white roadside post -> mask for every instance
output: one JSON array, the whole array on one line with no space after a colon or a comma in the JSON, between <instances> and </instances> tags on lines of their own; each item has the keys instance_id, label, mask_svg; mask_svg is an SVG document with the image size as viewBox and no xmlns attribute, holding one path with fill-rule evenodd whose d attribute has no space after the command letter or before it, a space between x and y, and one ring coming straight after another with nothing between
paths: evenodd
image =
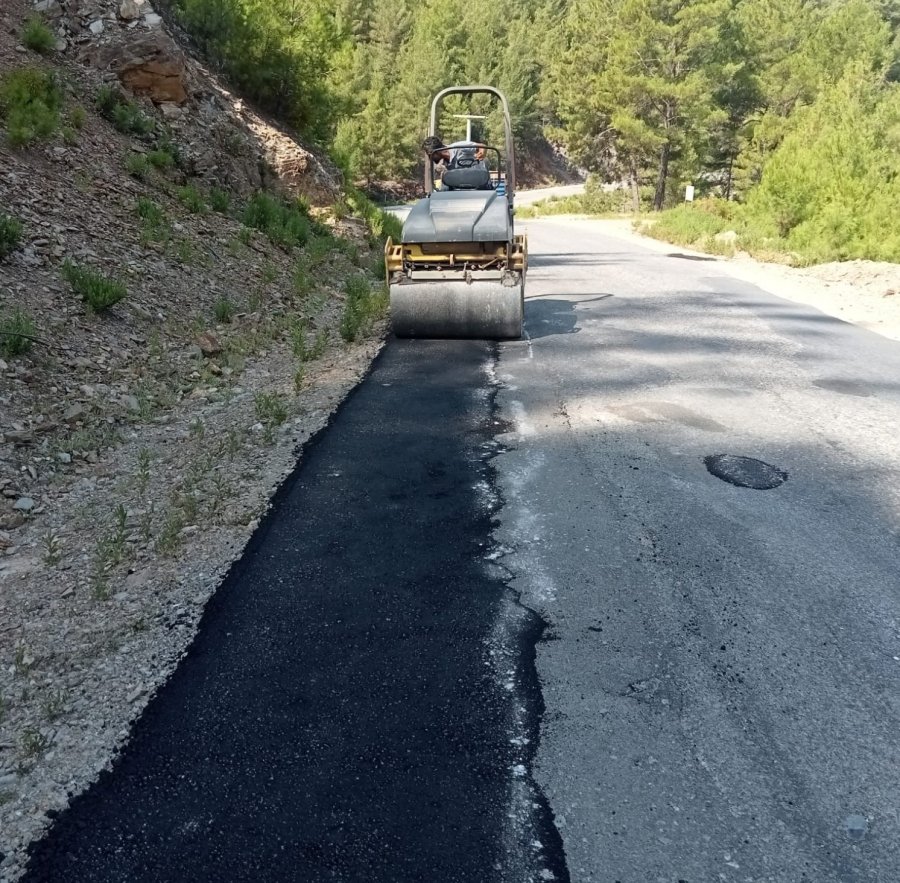
<instances>
[{"instance_id":1,"label":"white roadside post","mask_svg":"<svg viewBox=\"0 0 900 883\"><path fill-rule=\"evenodd\" d=\"M694 202L695 190L694 185L690 184L685 187L685 202Z\"/></svg>"}]
</instances>

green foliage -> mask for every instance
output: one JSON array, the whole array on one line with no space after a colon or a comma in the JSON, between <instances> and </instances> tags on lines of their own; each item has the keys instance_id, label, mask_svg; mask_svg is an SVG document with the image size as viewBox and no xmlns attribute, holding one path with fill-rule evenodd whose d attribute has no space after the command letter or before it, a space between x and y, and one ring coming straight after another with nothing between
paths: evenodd
<instances>
[{"instance_id":1,"label":"green foliage","mask_svg":"<svg viewBox=\"0 0 900 883\"><path fill-rule=\"evenodd\" d=\"M75 264L67 259L62 268L63 276L69 283L74 293L80 296L90 309L96 312L102 312L108 309L125 297L127 293L125 286L121 283L85 266Z\"/></svg>"},{"instance_id":2,"label":"green foliage","mask_svg":"<svg viewBox=\"0 0 900 883\"><path fill-rule=\"evenodd\" d=\"M268 429L282 424L287 420L288 412L284 399L279 393L258 393L255 398L255 407L257 419Z\"/></svg>"},{"instance_id":3,"label":"green foliage","mask_svg":"<svg viewBox=\"0 0 900 883\"><path fill-rule=\"evenodd\" d=\"M86 123L87 119L87 114L84 108L79 105L71 109L68 116L70 125L77 131L81 131Z\"/></svg>"},{"instance_id":4,"label":"green foliage","mask_svg":"<svg viewBox=\"0 0 900 883\"><path fill-rule=\"evenodd\" d=\"M34 324L31 318L17 307L10 316L0 316L0 350L6 357L14 357L25 353L31 348L32 340L36 333Z\"/></svg>"},{"instance_id":5,"label":"green foliage","mask_svg":"<svg viewBox=\"0 0 900 883\"><path fill-rule=\"evenodd\" d=\"M113 124L117 130L124 134L140 136L150 135L156 128L156 123L152 118L143 113L137 103L124 97L117 89L109 86L103 86L98 91L96 98L96 105L101 114Z\"/></svg>"},{"instance_id":6,"label":"green foliage","mask_svg":"<svg viewBox=\"0 0 900 883\"><path fill-rule=\"evenodd\" d=\"M0 79L0 115L5 121L8 140L13 147L23 147L39 140L45 140L56 134L60 123L60 110L63 99L62 92L54 74L37 67L24 67L9 72Z\"/></svg>"},{"instance_id":7,"label":"green foliage","mask_svg":"<svg viewBox=\"0 0 900 883\"><path fill-rule=\"evenodd\" d=\"M213 311L216 321L220 324L226 324L230 323L235 313L235 305L226 294L218 300L214 305Z\"/></svg>"},{"instance_id":8,"label":"green foliage","mask_svg":"<svg viewBox=\"0 0 900 883\"><path fill-rule=\"evenodd\" d=\"M312 229L307 207L298 200L291 203L278 199L267 193L260 191L250 199L243 212L242 220L245 226L257 229L266 234L272 243L289 250L295 247L302 247L309 239Z\"/></svg>"},{"instance_id":9,"label":"green foliage","mask_svg":"<svg viewBox=\"0 0 900 883\"><path fill-rule=\"evenodd\" d=\"M0 260L2 260L10 254L17 248L23 233L23 225L19 220L11 216L0 211Z\"/></svg>"},{"instance_id":10,"label":"green foliage","mask_svg":"<svg viewBox=\"0 0 900 883\"><path fill-rule=\"evenodd\" d=\"M385 314L388 304L387 285L383 285L374 291L369 280L365 276L353 275L346 280L344 288L346 297L340 323L340 335L347 342L355 341L368 332L373 322Z\"/></svg>"},{"instance_id":11,"label":"green foliage","mask_svg":"<svg viewBox=\"0 0 900 883\"><path fill-rule=\"evenodd\" d=\"M197 214L202 214L206 213L208 207L205 199L201 191L193 185L188 185L178 189L178 196L183 205L191 212Z\"/></svg>"},{"instance_id":12,"label":"green foliage","mask_svg":"<svg viewBox=\"0 0 900 883\"><path fill-rule=\"evenodd\" d=\"M336 18L336 4L312 0L174 0L173 5L181 23L194 37L206 53L217 61L227 76L246 96L315 139L324 140L329 136L336 109L327 82L321 73L330 69L332 56L342 42Z\"/></svg>"},{"instance_id":13,"label":"green foliage","mask_svg":"<svg viewBox=\"0 0 900 883\"><path fill-rule=\"evenodd\" d=\"M210 205L215 212L222 214L226 214L230 211L231 197L228 191L218 188L211 188L209 195Z\"/></svg>"},{"instance_id":14,"label":"green foliage","mask_svg":"<svg viewBox=\"0 0 900 883\"><path fill-rule=\"evenodd\" d=\"M137 200L136 211L142 221L141 242L145 246L152 242L168 242L171 236L171 229L163 210L158 204L147 198L142 197Z\"/></svg>"},{"instance_id":15,"label":"green foliage","mask_svg":"<svg viewBox=\"0 0 900 883\"><path fill-rule=\"evenodd\" d=\"M47 54L55 47L56 39L51 31L39 16L35 14L28 19L23 30L22 39L23 44L29 49L40 54Z\"/></svg>"},{"instance_id":16,"label":"green foliage","mask_svg":"<svg viewBox=\"0 0 900 883\"><path fill-rule=\"evenodd\" d=\"M137 202L136 209L139 217L150 224L156 226L161 225L165 219L164 213L161 207L150 199L144 197L140 197Z\"/></svg>"},{"instance_id":17,"label":"green foliage","mask_svg":"<svg viewBox=\"0 0 900 883\"><path fill-rule=\"evenodd\" d=\"M394 214L384 211L377 206L360 191L349 186L346 190L346 201L353 215L366 221L370 234L374 239L382 241L389 237L396 241L400 240L402 233L402 223Z\"/></svg>"},{"instance_id":18,"label":"green foliage","mask_svg":"<svg viewBox=\"0 0 900 883\"><path fill-rule=\"evenodd\" d=\"M643 227L643 232L648 232L655 237L681 246L702 248L717 235L732 226L719 208L733 204L710 200L681 205L661 213Z\"/></svg>"},{"instance_id":19,"label":"green foliage","mask_svg":"<svg viewBox=\"0 0 900 883\"><path fill-rule=\"evenodd\" d=\"M126 158L125 167L129 175L139 180L145 180L150 172L150 162L144 154L136 153L132 153Z\"/></svg>"},{"instance_id":20,"label":"green foliage","mask_svg":"<svg viewBox=\"0 0 900 883\"><path fill-rule=\"evenodd\" d=\"M156 169L162 171L167 171L175 166L175 158L172 153L164 149L156 149L148 152L147 157L148 162Z\"/></svg>"},{"instance_id":21,"label":"green foliage","mask_svg":"<svg viewBox=\"0 0 900 883\"><path fill-rule=\"evenodd\" d=\"M862 258L900 262L900 230L897 223L897 208L900 204L900 86L885 87L868 72L858 66L822 94L812 106L798 113L793 129L765 165L760 186L749 195L746 206L747 221L763 233L783 239L790 250L798 252L808 262Z\"/></svg>"}]
</instances>

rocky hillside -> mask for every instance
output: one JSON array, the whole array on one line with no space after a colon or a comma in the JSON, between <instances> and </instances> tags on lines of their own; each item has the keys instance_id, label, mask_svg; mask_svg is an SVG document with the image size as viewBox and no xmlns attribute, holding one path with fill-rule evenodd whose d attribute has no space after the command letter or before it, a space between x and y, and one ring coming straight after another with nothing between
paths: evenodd
<instances>
[{"instance_id":1,"label":"rocky hillside","mask_svg":"<svg viewBox=\"0 0 900 883\"><path fill-rule=\"evenodd\" d=\"M182 48L146 0L6 0L0 12L0 843L0 879L14 879L23 867L25 848L60 807L108 764L129 725L189 643L205 601L258 522L273 489L295 463L297 446L317 430L366 367L378 345L383 296L379 291L379 231L351 216L336 169L248 108Z\"/></svg>"}]
</instances>

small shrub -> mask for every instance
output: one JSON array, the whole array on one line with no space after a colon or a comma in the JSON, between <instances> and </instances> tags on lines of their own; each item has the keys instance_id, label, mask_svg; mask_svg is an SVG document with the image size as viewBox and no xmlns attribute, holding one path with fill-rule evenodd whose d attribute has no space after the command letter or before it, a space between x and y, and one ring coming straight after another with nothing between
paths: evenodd
<instances>
[{"instance_id":1,"label":"small shrub","mask_svg":"<svg viewBox=\"0 0 900 883\"><path fill-rule=\"evenodd\" d=\"M69 283L75 293L80 296L90 309L96 312L105 311L125 297L127 293L125 286L116 280L107 277L88 267L77 265L68 260L64 264L62 270L63 276Z\"/></svg>"},{"instance_id":2,"label":"small shrub","mask_svg":"<svg viewBox=\"0 0 900 883\"><path fill-rule=\"evenodd\" d=\"M163 209L157 204L148 198L140 197L136 205L136 212L143 222L141 234L141 243L146 246L149 242L167 242L172 234Z\"/></svg>"},{"instance_id":3,"label":"small shrub","mask_svg":"<svg viewBox=\"0 0 900 883\"><path fill-rule=\"evenodd\" d=\"M701 201L691 204L684 204L658 214L650 225L643 231L654 237L683 246L701 245L729 227L730 221L712 207Z\"/></svg>"},{"instance_id":4,"label":"small shrub","mask_svg":"<svg viewBox=\"0 0 900 883\"><path fill-rule=\"evenodd\" d=\"M154 131L156 127L155 121L143 113L136 103L125 98L114 86L102 86L98 91L96 97L96 105L101 114L113 124L115 128L124 134L131 134L140 136L147 135Z\"/></svg>"},{"instance_id":5,"label":"small shrub","mask_svg":"<svg viewBox=\"0 0 900 883\"><path fill-rule=\"evenodd\" d=\"M179 198L183 205L191 212L197 214L201 214L205 213L207 209L207 205L202 193L197 188L192 185L179 188L178 193Z\"/></svg>"},{"instance_id":6,"label":"small shrub","mask_svg":"<svg viewBox=\"0 0 900 883\"><path fill-rule=\"evenodd\" d=\"M218 300L215 304L213 310L216 321L221 324L226 324L230 323L235 313L235 305L226 295Z\"/></svg>"},{"instance_id":7,"label":"small shrub","mask_svg":"<svg viewBox=\"0 0 900 883\"><path fill-rule=\"evenodd\" d=\"M140 136L149 134L155 129L155 123L150 117L146 116L134 102L128 101L116 105L111 116L112 123L122 134L131 134Z\"/></svg>"},{"instance_id":8,"label":"small shrub","mask_svg":"<svg viewBox=\"0 0 900 883\"><path fill-rule=\"evenodd\" d=\"M264 428L266 441L272 441L272 430L286 421L289 414L283 397L277 393L259 393L255 398L255 405L257 418Z\"/></svg>"},{"instance_id":9,"label":"small shrub","mask_svg":"<svg viewBox=\"0 0 900 883\"><path fill-rule=\"evenodd\" d=\"M151 150L147 155L147 160L153 167L161 171L165 171L174 167L175 163L175 158L171 153L163 149Z\"/></svg>"},{"instance_id":10,"label":"small shrub","mask_svg":"<svg viewBox=\"0 0 900 883\"><path fill-rule=\"evenodd\" d=\"M154 226L158 226L163 224L165 220L165 216L162 208L150 199L141 196L137 201L136 210L139 217L143 220Z\"/></svg>"},{"instance_id":11,"label":"small shrub","mask_svg":"<svg viewBox=\"0 0 900 883\"><path fill-rule=\"evenodd\" d=\"M293 322L289 330L293 354L298 360L302 362L307 360L309 353L307 342L308 325L308 321L304 319L298 319Z\"/></svg>"},{"instance_id":12,"label":"small shrub","mask_svg":"<svg viewBox=\"0 0 900 883\"><path fill-rule=\"evenodd\" d=\"M257 229L266 234L272 243L289 250L295 247L302 247L310 237L311 225L305 204L298 200L293 203L283 202L264 192L259 192L250 199L243 213L243 222L245 226Z\"/></svg>"},{"instance_id":13,"label":"small shrub","mask_svg":"<svg viewBox=\"0 0 900 883\"><path fill-rule=\"evenodd\" d=\"M36 758L44 753L50 745L50 740L45 735L35 728L31 727L24 731L20 744L20 752L22 757L30 760Z\"/></svg>"},{"instance_id":14,"label":"small shrub","mask_svg":"<svg viewBox=\"0 0 900 883\"><path fill-rule=\"evenodd\" d=\"M319 359L324 353L329 339L329 330L326 328L317 332L312 346L307 353L307 361Z\"/></svg>"},{"instance_id":15,"label":"small shrub","mask_svg":"<svg viewBox=\"0 0 900 883\"><path fill-rule=\"evenodd\" d=\"M0 260L2 260L16 249L21 239L23 231L23 227L20 221L4 213L0 212Z\"/></svg>"},{"instance_id":16,"label":"small shrub","mask_svg":"<svg viewBox=\"0 0 900 883\"><path fill-rule=\"evenodd\" d=\"M81 131L86 123L87 119L87 114L84 108L80 106L75 106L69 113L69 123L76 131Z\"/></svg>"},{"instance_id":17,"label":"small shrub","mask_svg":"<svg viewBox=\"0 0 900 883\"><path fill-rule=\"evenodd\" d=\"M119 103L124 100L120 93L114 87L105 85L98 89L95 101L98 110L105 118L111 118L114 110Z\"/></svg>"},{"instance_id":18,"label":"small shrub","mask_svg":"<svg viewBox=\"0 0 900 883\"><path fill-rule=\"evenodd\" d=\"M0 318L0 350L6 357L14 357L25 353L30 349L35 332L34 324L29 316L17 308L10 316Z\"/></svg>"},{"instance_id":19,"label":"small shrub","mask_svg":"<svg viewBox=\"0 0 900 883\"><path fill-rule=\"evenodd\" d=\"M304 258L307 265L310 269L316 269L325 263L332 255L336 247L336 240L331 236L317 235L309 239L304 250Z\"/></svg>"},{"instance_id":20,"label":"small shrub","mask_svg":"<svg viewBox=\"0 0 900 883\"><path fill-rule=\"evenodd\" d=\"M150 170L150 163L145 155L138 153L132 153L127 158L125 164L126 170L130 176L142 181L146 179Z\"/></svg>"},{"instance_id":21,"label":"small shrub","mask_svg":"<svg viewBox=\"0 0 900 883\"><path fill-rule=\"evenodd\" d=\"M40 54L47 54L55 47L56 39L52 32L38 15L33 15L27 21L23 30L22 39L23 44L29 49Z\"/></svg>"},{"instance_id":22,"label":"small shrub","mask_svg":"<svg viewBox=\"0 0 900 883\"><path fill-rule=\"evenodd\" d=\"M8 140L13 147L23 147L35 141L48 139L54 135L59 128L62 93L55 76L51 73L34 67L25 67L9 72L0 79L0 114L6 122Z\"/></svg>"},{"instance_id":23,"label":"small shrub","mask_svg":"<svg viewBox=\"0 0 900 883\"><path fill-rule=\"evenodd\" d=\"M228 192L219 188L213 188L210 192L209 197L210 205L215 212L222 214L227 214L229 210L231 198Z\"/></svg>"},{"instance_id":24,"label":"small shrub","mask_svg":"<svg viewBox=\"0 0 900 883\"><path fill-rule=\"evenodd\" d=\"M294 271L292 278L295 294L301 299L305 299L314 289L315 285L314 276L305 261L298 263Z\"/></svg>"},{"instance_id":25,"label":"small shrub","mask_svg":"<svg viewBox=\"0 0 900 883\"><path fill-rule=\"evenodd\" d=\"M345 283L346 300L340 323L340 333L345 342L353 342L369 330L373 321L384 313L387 306L386 285L373 292L370 282L363 276L356 275L349 278Z\"/></svg>"}]
</instances>

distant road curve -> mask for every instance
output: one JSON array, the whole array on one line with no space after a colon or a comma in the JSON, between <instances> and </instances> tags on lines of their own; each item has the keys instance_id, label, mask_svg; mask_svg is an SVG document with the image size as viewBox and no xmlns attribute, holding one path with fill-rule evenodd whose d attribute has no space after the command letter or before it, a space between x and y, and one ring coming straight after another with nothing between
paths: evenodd
<instances>
[{"instance_id":1,"label":"distant road curve","mask_svg":"<svg viewBox=\"0 0 900 883\"><path fill-rule=\"evenodd\" d=\"M528 190L518 190L515 195L516 205L530 205L536 202L553 197L563 197L583 193L585 184L566 185ZM412 203L387 206L383 209L395 215L403 222L410 211Z\"/></svg>"}]
</instances>

